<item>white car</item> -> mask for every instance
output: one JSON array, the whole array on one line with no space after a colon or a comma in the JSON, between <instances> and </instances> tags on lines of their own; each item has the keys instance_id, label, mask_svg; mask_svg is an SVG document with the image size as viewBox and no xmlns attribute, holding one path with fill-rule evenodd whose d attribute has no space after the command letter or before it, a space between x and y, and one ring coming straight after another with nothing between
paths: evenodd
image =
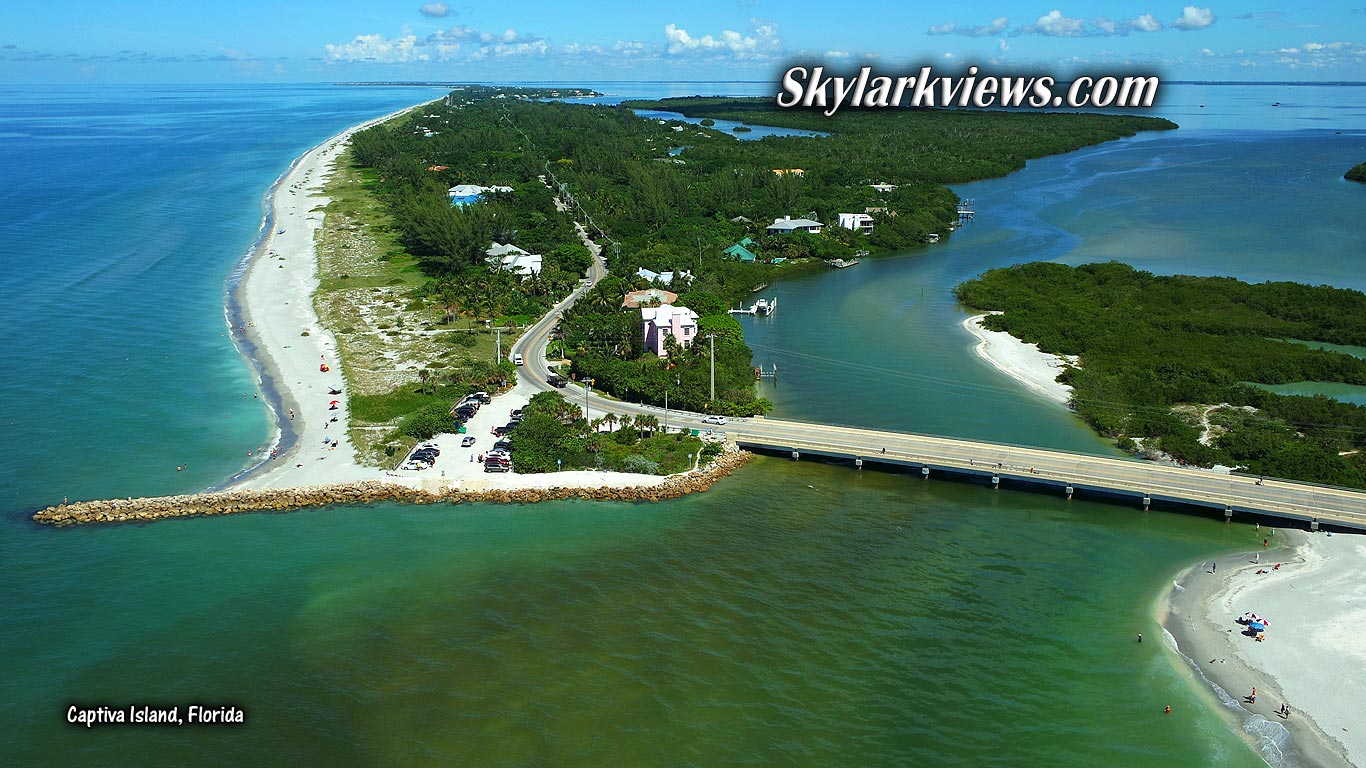
<instances>
[{"instance_id":1,"label":"white car","mask_svg":"<svg viewBox=\"0 0 1366 768\"><path fill-rule=\"evenodd\" d=\"M702 420L705 424L724 425L728 422L725 417L720 415L707 415Z\"/></svg>"},{"instance_id":2,"label":"white car","mask_svg":"<svg viewBox=\"0 0 1366 768\"><path fill-rule=\"evenodd\" d=\"M513 354L513 361L514 365L519 366L524 365L524 360L522 354Z\"/></svg>"}]
</instances>

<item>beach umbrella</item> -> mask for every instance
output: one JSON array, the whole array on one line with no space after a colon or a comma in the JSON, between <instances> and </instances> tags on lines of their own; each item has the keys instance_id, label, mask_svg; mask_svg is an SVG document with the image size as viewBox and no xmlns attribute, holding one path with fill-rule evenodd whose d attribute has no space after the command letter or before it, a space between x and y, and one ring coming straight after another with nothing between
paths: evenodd
<instances>
[{"instance_id":1,"label":"beach umbrella","mask_svg":"<svg viewBox=\"0 0 1366 768\"><path fill-rule=\"evenodd\" d=\"M1264 631L1266 627L1265 623L1261 621L1253 621L1248 624L1249 629L1258 632Z\"/></svg>"},{"instance_id":2,"label":"beach umbrella","mask_svg":"<svg viewBox=\"0 0 1366 768\"><path fill-rule=\"evenodd\" d=\"M339 402L338 400L332 400L330 403L331 406L336 406L340 403Z\"/></svg>"}]
</instances>

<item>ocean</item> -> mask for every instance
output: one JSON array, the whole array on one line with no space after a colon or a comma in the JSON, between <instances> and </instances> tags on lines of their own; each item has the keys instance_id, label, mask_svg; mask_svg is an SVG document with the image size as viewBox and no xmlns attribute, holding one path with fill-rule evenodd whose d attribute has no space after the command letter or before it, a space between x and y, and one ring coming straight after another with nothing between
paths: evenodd
<instances>
[{"instance_id":1,"label":"ocean","mask_svg":"<svg viewBox=\"0 0 1366 768\"><path fill-rule=\"evenodd\" d=\"M559 502L529 506L359 507L57 531L30 523L31 510L63 499L186 492L223 482L271 438L253 376L225 333L224 289L259 230L262 194L297 155L345 127L443 93L442 89L281 86L0 88L0 229L11 251L0 284L0 393L5 406L0 482L0 592L8 673L0 683L0 763L26 764L650 764L1049 765L1262 764L1214 698L1160 643L1152 605L1179 566L1247 546L1255 533L1202 517L765 457L703 495L650 505ZM942 244L846 270L775 283L781 312L747 329L758 361L781 366L771 394L781 415L1106 452L1067 410L1033 399L975 357L947 290L982 269L1041 257L1078 262L1117 257L1149 269L1364 286L1348 255L1366 209L1366 192L1339 177L1366 156L1366 89L1348 86L1172 86L1161 111L1187 127L1034 162L1021 173L956 189L978 203L977 221ZM85 729L65 723L70 705L236 704L249 722L236 729ZM588 83L613 97L764 92L766 84Z\"/></svg>"}]
</instances>

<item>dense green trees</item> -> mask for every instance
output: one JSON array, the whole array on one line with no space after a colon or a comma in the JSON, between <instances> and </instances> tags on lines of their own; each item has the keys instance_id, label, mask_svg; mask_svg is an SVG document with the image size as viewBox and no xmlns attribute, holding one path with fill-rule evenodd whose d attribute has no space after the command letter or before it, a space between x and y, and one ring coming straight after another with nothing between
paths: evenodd
<instances>
[{"instance_id":1,"label":"dense green trees","mask_svg":"<svg viewBox=\"0 0 1366 768\"><path fill-rule=\"evenodd\" d=\"M1344 485L1366 486L1366 463L1357 452L1366 447L1366 408L1321 397L1281 396L1250 385L1322 380L1366 385L1366 360L1287 341L1291 339L1366 346L1366 295L1356 291L1284 282L1248 284L1230 278L1160 277L1115 262L1074 267L1050 263L1033 263L990 271L956 288L959 300L970 308L1005 311L985 323L1055 354L1081 355L1082 366L1064 372L1062 380L1074 387L1074 405L1081 416L1102 433L1119 438L1152 438L1161 450L1188 461L1246 466L1249 471ZM1173 411L1173 406L1222 403L1254 408L1256 412L1227 410L1214 417L1220 436L1209 445L1199 443L1200 429Z\"/></svg>"},{"instance_id":2,"label":"dense green trees","mask_svg":"<svg viewBox=\"0 0 1366 768\"><path fill-rule=\"evenodd\" d=\"M1348 171L1343 177L1347 180L1366 183L1366 162L1355 166Z\"/></svg>"}]
</instances>

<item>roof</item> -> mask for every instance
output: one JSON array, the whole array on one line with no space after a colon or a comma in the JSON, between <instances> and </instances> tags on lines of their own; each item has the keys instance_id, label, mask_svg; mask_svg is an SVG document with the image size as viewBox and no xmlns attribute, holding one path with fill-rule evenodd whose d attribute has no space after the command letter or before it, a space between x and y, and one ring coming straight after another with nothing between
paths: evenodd
<instances>
[{"instance_id":1,"label":"roof","mask_svg":"<svg viewBox=\"0 0 1366 768\"><path fill-rule=\"evenodd\" d=\"M476 196L488 191L485 187L474 185L465 184L453 186L448 189L448 195L455 197L469 197Z\"/></svg>"},{"instance_id":2,"label":"roof","mask_svg":"<svg viewBox=\"0 0 1366 768\"><path fill-rule=\"evenodd\" d=\"M656 272L643 267L638 269L637 276L651 281L659 282L665 284L671 284L676 277L683 279L691 278L692 274L687 270L676 273L674 271Z\"/></svg>"},{"instance_id":3,"label":"roof","mask_svg":"<svg viewBox=\"0 0 1366 768\"><path fill-rule=\"evenodd\" d=\"M803 229L811 227L824 227L822 223L811 219L803 218L783 218L774 220L773 224L769 225L768 229L772 230L775 229L789 231L797 229Z\"/></svg>"},{"instance_id":4,"label":"roof","mask_svg":"<svg viewBox=\"0 0 1366 768\"><path fill-rule=\"evenodd\" d=\"M757 259L756 255L748 249L741 243L736 243L725 249L724 252L727 255L736 257L743 261L749 262ZM746 237L746 242L750 239Z\"/></svg>"},{"instance_id":5,"label":"roof","mask_svg":"<svg viewBox=\"0 0 1366 768\"><path fill-rule=\"evenodd\" d=\"M528 252L514 245L508 244L500 244L494 241L489 248L485 251L486 255L492 257L498 257L528 255Z\"/></svg>"},{"instance_id":6,"label":"roof","mask_svg":"<svg viewBox=\"0 0 1366 768\"><path fill-rule=\"evenodd\" d=\"M642 320L658 327L664 327L672 325L675 314L680 316L683 324L694 324L698 318L698 314L686 307L682 306L675 307L667 304L656 307L641 307Z\"/></svg>"},{"instance_id":7,"label":"roof","mask_svg":"<svg viewBox=\"0 0 1366 768\"><path fill-rule=\"evenodd\" d=\"M623 306L627 308L637 308L643 303L655 301L661 304L670 304L678 298L677 294L657 288L652 288L626 293L623 300Z\"/></svg>"}]
</instances>

